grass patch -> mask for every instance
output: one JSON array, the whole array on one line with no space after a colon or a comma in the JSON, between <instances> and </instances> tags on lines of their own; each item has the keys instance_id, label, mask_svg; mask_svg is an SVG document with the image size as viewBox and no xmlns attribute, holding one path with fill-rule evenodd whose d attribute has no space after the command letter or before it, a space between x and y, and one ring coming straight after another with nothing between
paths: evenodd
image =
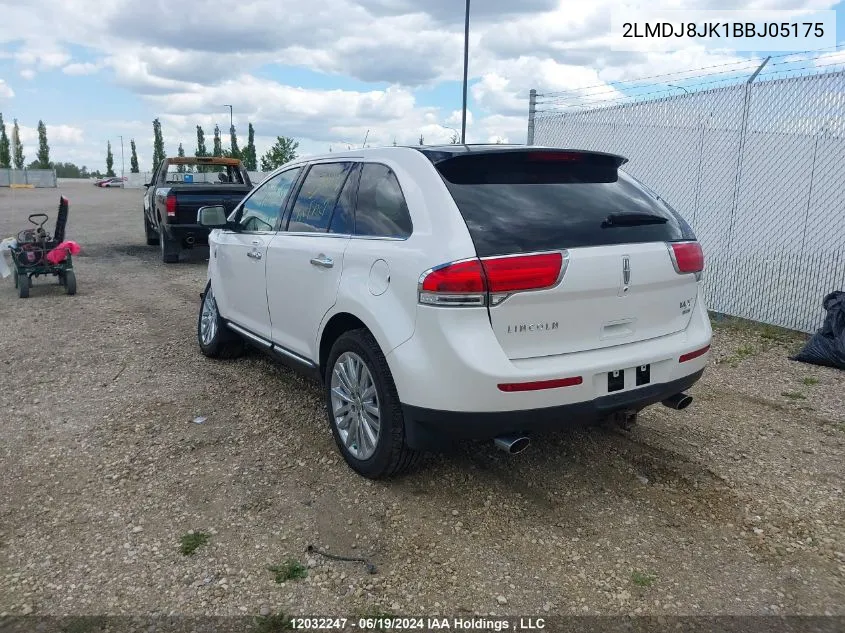
<instances>
[{"instance_id":1,"label":"grass patch","mask_svg":"<svg viewBox=\"0 0 845 633\"><path fill-rule=\"evenodd\" d=\"M193 554L198 548L207 544L210 539L210 535L206 533L197 531L193 531L182 536L180 540L180 552L184 555L188 556Z\"/></svg>"},{"instance_id":2,"label":"grass patch","mask_svg":"<svg viewBox=\"0 0 845 633\"><path fill-rule=\"evenodd\" d=\"M817 385L819 383L819 379L815 377L811 376L807 376L802 379L802 384L809 386Z\"/></svg>"},{"instance_id":3,"label":"grass patch","mask_svg":"<svg viewBox=\"0 0 845 633\"><path fill-rule=\"evenodd\" d=\"M274 578L276 583L281 583L292 580L304 579L307 575L307 568L295 560L291 559L280 565L268 566L268 570L274 573Z\"/></svg>"},{"instance_id":4,"label":"grass patch","mask_svg":"<svg viewBox=\"0 0 845 633\"><path fill-rule=\"evenodd\" d=\"M633 571L631 577L633 584L639 587L651 587L657 579L655 574L641 572L637 571Z\"/></svg>"},{"instance_id":5,"label":"grass patch","mask_svg":"<svg viewBox=\"0 0 845 633\"><path fill-rule=\"evenodd\" d=\"M783 392L780 394L784 397L794 400L806 400L806 396L799 392Z\"/></svg>"},{"instance_id":6,"label":"grass patch","mask_svg":"<svg viewBox=\"0 0 845 633\"><path fill-rule=\"evenodd\" d=\"M250 633L274 633L284 631L293 630L291 618L282 613L265 616L256 616L253 621L253 626L250 630Z\"/></svg>"},{"instance_id":7,"label":"grass patch","mask_svg":"<svg viewBox=\"0 0 845 633\"><path fill-rule=\"evenodd\" d=\"M735 350L735 352L720 361L722 363L727 363L734 367L740 362L745 359L755 355L757 351L752 345L743 345Z\"/></svg>"}]
</instances>

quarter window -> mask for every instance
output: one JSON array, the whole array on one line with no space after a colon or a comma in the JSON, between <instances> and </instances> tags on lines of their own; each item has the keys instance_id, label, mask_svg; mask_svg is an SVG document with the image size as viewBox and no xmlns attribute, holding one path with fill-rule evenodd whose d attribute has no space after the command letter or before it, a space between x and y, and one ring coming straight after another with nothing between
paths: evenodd
<instances>
[{"instance_id":1,"label":"quarter window","mask_svg":"<svg viewBox=\"0 0 845 633\"><path fill-rule=\"evenodd\" d=\"M274 231L285 200L292 186L297 178L301 168L295 168L283 172L263 183L259 187L244 203L239 223L244 231Z\"/></svg>"},{"instance_id":2,"label":"quarter window","mask_svg":"<svg viewBox=\"0 0 845 633\"><path fill-rule=\"evenodd\" d=\"M326 232L342 188L352 167L352 163L327 163L313 165L308 172L304 180L292 210L287 230L293 232Z\"/></svg>"},{"instance_id":3,"label":"quarter window","mask_svg":"<svg viewBox=\"0 0 845 633\"><path fill-rule=\"evenodd\" d=\"M406 238L412 233L412 224L407 204L394 172L388 167L378 164L364 164L362 168L355 217L355 235Z\"/></svg>"}]
</instances>

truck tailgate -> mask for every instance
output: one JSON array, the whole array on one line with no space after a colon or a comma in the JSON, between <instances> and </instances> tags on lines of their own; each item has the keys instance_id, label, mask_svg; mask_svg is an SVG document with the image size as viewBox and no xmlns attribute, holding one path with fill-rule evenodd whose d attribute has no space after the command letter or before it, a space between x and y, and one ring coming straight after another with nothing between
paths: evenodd
<instances>
[{"instance_id":1,"label":"truck tailgate","mask_svg":"<svg viewBox=\"0 0 845 633\"><path fill-rule=\"evenodd\" d=\"M170 222L180 224L195 224L197 220L197 210L204 206L222 205L226 209L227 215L232 211L252 188L246 185L213 185L205 186L188 185L184 186L175 186L171 189L176 195L176 218Z\"/></svg>"}]
</instances>

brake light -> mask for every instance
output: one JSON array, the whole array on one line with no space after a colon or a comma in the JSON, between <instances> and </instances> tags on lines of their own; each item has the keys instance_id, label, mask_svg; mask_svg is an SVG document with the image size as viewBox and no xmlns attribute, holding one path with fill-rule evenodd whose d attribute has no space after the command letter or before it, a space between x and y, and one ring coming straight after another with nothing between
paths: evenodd
<instances>
[{"instance_id":1,"label":"brake light","mask_svg":"<svg viewBox=\"0 0 845 633\"><path fill-rule=\"evenodd\" d=\"M571 162L581 162L585 159L583 153L567 152L531 152L527 154L528 161Z\"/></svg>"},{"instance_id":2,"label":"brake light","mask_svg":"<svg viewBox=\"0 0 845 633\"><path fill-rule=\"evenodd\" d=\"M507 383L498 385L498 389L504 392L511 392L532 391L565 387L574 386L582 384L583 380L581 376L539 381L520 383Z\"/></svg>"},{"instance_id":3,"label":"brake light","mask_svg":"<svg viewBox=\"0 0 845 633\"><path fill-rule=\"evenodd\" d=\"M496 258L487 258L482 260L487 280L489 291L493 293L533 290L551 287L557 282L561 270L563 259L561 253L548 253L550 254L524 255Z\"/></svg>"},{"instance_id":4,"label":"brake light","mask_svg":"<svg viewBox=\"0 0 845 633\"><path fill-rule=\"evenodd\" d=\"M689 361L704 355L709 351L711 346L707 344L707 346L691 352L684 354L679 357L679 362L681 363Z\"/></svg>"},{"instance_id":5,"label":"brake light","mask_svg":"<svg viewBox=\"0 0 845 633\"><path fill-rule=\"evenodd\" d=\"M460 261L438 267L423 274L419 288L419 302L425 304L459 306L497 305L516 292L549 288L557 284L567 260L560 252L485 258Z\"/></svg>"},{"instance_id":6,"label":"brake light","mask_svg":"<svg viewBox=\"0 0 845 633\"><path fill-rule=\"evenodd\" d=\"M176 198L175 193L169 193L166 198L166 213L168 217L176 217Z\"/></svg>"},{"instance_id":7,"label":"brake light","mask_svg":"<svg viewBox=\"0 0 845 633\"><path fill-rule=\"evenodd\" d=\"M687 242L674 242L670 243L670 253L675 270L680 274L699 273L703 271L704 267L704 253L698 241L689 241Z\"/></svg>"}]
</instances>

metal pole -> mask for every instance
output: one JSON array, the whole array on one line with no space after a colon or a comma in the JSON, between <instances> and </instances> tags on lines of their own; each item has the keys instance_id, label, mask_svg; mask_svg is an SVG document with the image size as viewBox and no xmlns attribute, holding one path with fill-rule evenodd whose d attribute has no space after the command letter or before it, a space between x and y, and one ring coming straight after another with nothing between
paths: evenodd
<instances>
[{"instance_id":1,"label":"metal pole","mask_svg":"<svg viewBox=\"0 0 845 633\"><path fill-rule=\"evenodd\" d=\"M228 104L224 104L224 107L228 107L230 110L230 131L233 126L233 106Z\"/></svg>"},{"instance_id":2,"label":"metal pole","mask_svg":"<svg viewBox=\"0 0 845 633\"><path fill-rule=\"evenodd\" d=\"M120 135L121 145L121 150L122 168L121 177L125 179L125 170L124 149L123 137L124 136Z\"/></svg>"},{"instance_id":3,"label":"metal pole","mask_svg":"<svg viewBox=\"0 0 845 633\"><path fill-rule=\"evenodd\" d=\"M468 42L469 30L470 8L470 0L466 0L465 25L464 58L463 87L462 131L461 136L461 143L466 144L466 126L467 104L467 92L468 70Z\"/></svg>"},{"instance_id":4,"label":"metal pole","mask_svg":"<svg viewBox=\"0 0 845 633\"><path fill-rule=\"evenodd\" d=\"M682 90L686 93L684 94L689 94L689 90L682 86L669 84L668 83L669 87L677 88Z\"/></svg>"},{"instance_id":5,"label":"metal pole","mask_svg":"<svg viewBox=\"0 0 845 633\"><path fill-rule=\"evenodd\" d=\"M531 89L529 93L528 129L527 134L527 145L534 145L535 129L536 102L537 94L536 89Z\"/></svg>"}]
</instances>

